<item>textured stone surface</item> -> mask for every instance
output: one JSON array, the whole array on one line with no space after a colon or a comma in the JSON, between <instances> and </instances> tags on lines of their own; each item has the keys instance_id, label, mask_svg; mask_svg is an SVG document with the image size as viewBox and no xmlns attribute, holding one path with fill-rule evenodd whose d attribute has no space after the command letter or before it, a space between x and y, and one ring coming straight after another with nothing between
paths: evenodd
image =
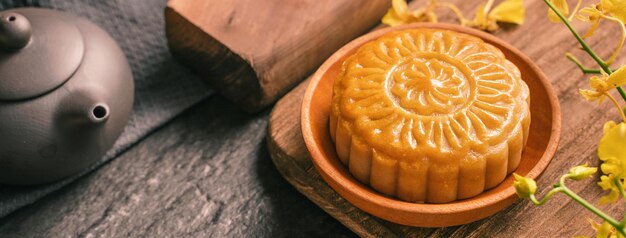
<instances>
[{"instance_id":1,"label":"textured stone surface","mask_svg":"<svg viewBox=\"0 0 626 238\"><path fill-rule=\"evenodd\" d=\"M133 111L124 132L113 147L108 153L98 164L107 162L132 146L139 140L180 113L208 96L211 91L205 83L172 59L166 44L163 15L166 1L162 0L102 1L84 0L0 0L0 10L21 7L36 7L49 8L68 12L88 19L100 26L116 40L127 57L132 69L135 82L135 98ZM19 208L32 203L71 182L99 166L95 166L80 173L52 184L18 188L0 185L0 218Z\"/></svg>"},{"instance_id":2,"label":"textured stone surface","mask_svg":"<svg viewBox=\"0 0 626 238\"><path fill-rule=\"evenodd\" d=\"M265 144L268 110L251 116L239 110L219 96L213 96L145 139L122 156L83 178L29 206L0 220L0 237L209 237L292 236L296 235L346 237L355 235L300 194L282 178L272 163Z\"/></svg>"}]
</instances>

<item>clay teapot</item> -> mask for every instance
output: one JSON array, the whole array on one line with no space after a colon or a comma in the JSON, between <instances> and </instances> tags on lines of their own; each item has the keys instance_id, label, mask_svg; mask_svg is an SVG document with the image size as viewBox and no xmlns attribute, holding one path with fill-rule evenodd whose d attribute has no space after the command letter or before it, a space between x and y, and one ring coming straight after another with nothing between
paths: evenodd
<instances>
[{"instance_id":1,"label":"clay teapot","mask_svg":"<svg viewBox=\"0 0 626 238\"><path fill-rule=\"evenodd\" d=\"M133 105L134 87L131 70L124 54L114 40L103 30L89 21L74 15L53 10L29 8L20 8L0 12L0 184L28 185L52 182L77 173L99 161L120 135L127 122Z\"/></svg>"}]
</instances>

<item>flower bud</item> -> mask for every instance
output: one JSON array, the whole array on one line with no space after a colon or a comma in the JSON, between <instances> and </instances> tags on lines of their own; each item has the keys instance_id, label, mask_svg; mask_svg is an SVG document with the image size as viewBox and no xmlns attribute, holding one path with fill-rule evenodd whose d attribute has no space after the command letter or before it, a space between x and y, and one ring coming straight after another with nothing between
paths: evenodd
<instances>
[{"instance_id":1,"label":"flower bud","mask_svg":"<svg viewBox=\"0 0 626 238\"><path fill-rule=\"evenodd\" d=\"M526 178L515 173L513 173L515 180L513 183L513 185L516 190L517 195L521 198L525 198L526 199L530 198L530 196L535 194L537 187L536 183L533 179L527 178Z\"/></svg>"},{"instance_id":2,"label":"flower bud","mask_svg":"<svg viewBox=\"0 0 626 238\"><path fill-rule=\"evenodd\" d=\"M592 176L597 171L597 167L588 167L588 163L584 163L586 164L576 166L570 169L568 174L568 178L575 180L580 180L588 178Z\"/></svg>"}]
</instances>

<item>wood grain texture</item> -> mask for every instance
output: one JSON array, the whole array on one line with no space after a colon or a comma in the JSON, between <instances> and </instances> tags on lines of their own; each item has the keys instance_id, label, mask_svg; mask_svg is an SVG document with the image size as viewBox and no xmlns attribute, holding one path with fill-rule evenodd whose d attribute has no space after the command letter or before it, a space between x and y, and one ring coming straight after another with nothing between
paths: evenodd
<instances>
[{"instance_id":1,"label":"wood grain texture","mask_svg":"<svg viewBox=\"0 0 626 238\"><path fill-rule=\"evenodd\" d=\"M532 116L528 143L525 147L521 162L515 171L519 174L535 179L545 170L557 149L561 127L560 111L557 98L552 91L549 81L533 62L506 43L492 35L473 29L451 24L416 23L392 28L386 28L369 33L353 41L332 55L311 78L303 99L301 125L303 136L313 163L324 180L344 198L366 212L381 218L400 224L424 227L442 227L469 223L491 215L507 207L516 200L515 189L511 186L514 180L510 175L497 186L474 197L443 204L413 204L400 201L383 196L357 181L336 156L335 146L332 141L329 129L329 121L334 77L339 75L343 61L355 52L361 46L393 31L423 28L432 29L451 30L475 36L500 49L509 61L517 66L530 91L530 98L534 101L529 105Z\"/></svg>"},{"instance_id":2,"label":"wood grain texture","mask_svg":"<svg viewBox=\"0 0 626 238\"><path fill-rule=\"evenodd\" d=\"M357 209L340 197L321 179L312 164L303 143L300 128L299 107L307 81L304 82L277 103L270 117L268 140L268 145L274 162L285 178L301 192L338 220L358 234L365 237L393 236L406 237L551 237L556 235L566 237L576 235L590 235L594 233L586 219L595 217L567 197L557 195L543 207L536 207L525 201L518 201L508 208L488 218L465 225L445 228L417 228L398 225L373 217ZM555 157L539 181L539 194L545 194L551 186L569 167L587 162L593 165L598 165L596 153L597 144L602 134L602 125L607 120L618 120L619 116L613 110L609 104L596 105L585 101L578 94L578 88L587 87L586 78L564 56L564 52L571 51L581 57L586 64L592 66L594 62L579 51L577 43L563 25L548 23L545 13L547 9L542 1L526 2L527 10L526 23L520 27L506 28L494 34L515 46L536 62L544 71L552 83L560 101L563 119L563 128L560 147ZM605 28L594 38L590 40L590 44L600 55L609 56L612 49L617 42L617 32ZM571 184L572 189L592 201L597 201L604 193L590 180ZM458 3L463 12L472 12L478 3L460 1L453 1ZM616 215L620 214L619 204L603 206L610 214ZM581 31L587 28L583 25L577 23L576 28ZM419 6L423 1L411 3L412 8ZM443 19L451 19L447 14Z\"/></svg>"},{"instance_id":3,"label":"wood grain texture","mask_svg":"<svg viewBox=\"0 0 626 238\"><path fill-rule=\"evenodd\" d=\"M226 97L246 110L252 112L257 111L274 102L301 81L337 49L376 24L388 8L390 4L388 0L313 0L291 1L263 0L170 0L165 11L167 36L172 54L178 59L206 78Z\"/></svg>"}]
</instances>

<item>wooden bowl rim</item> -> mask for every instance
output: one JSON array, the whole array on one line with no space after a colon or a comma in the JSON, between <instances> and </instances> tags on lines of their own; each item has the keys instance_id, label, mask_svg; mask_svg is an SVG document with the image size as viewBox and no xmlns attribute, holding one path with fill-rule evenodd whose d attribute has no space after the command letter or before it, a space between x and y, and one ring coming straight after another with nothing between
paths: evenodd
<instances>
[{"instance_id":1,"label":"wooden bowl rim","mask_svg":"<svg viewBox=\"0 0 626 238\"><path fill-rule=\"evenodd\" d=\"M422 226L435 227L458 225L467 223L484 218L511 205L517 196L513 187L509 187L491 195L482 197L478 199L471 198L444 204L423 204L406 202L383 196L361 184L355 183L351 180L342 178L342 176L353 176L335 169L323 152L323 148L315 142L310 112L314 94L320 82L328 70L346 55L367 42L374 40L389 32L409 29L424 28L450 30L475 36L489 42L494 42L498 46L502 46L516 55L526 63L538 77L542 87L546 89L552 111L552 125L549 142L541 157L529 172L524 176L537 179L546 168L556 152L560 138L561 128L561 114L558 100L547 77L533 61L513 46L494 36L485 32L462 26L442 23L415 23L401 26L384 28L371 32L356 39L344 46L327 59L313 75L306 90L301 107L301 128L306 146L311 156L314 165L324 180L336 191L349 202L370 214L379 213L373 209L367 209L371 206L401 213L439 216L444 215L466 214L493 206L500 207L495 211L491 213L474 219L470 218L465 222L453 222L446 225L435 221L432 226L428 221L412 222L397 218L393 214L379 216L380 218L405 225L414 226L418 224ZM355 197L344 196L341 191L349 193ZM354 202L360 203L362 202L370 206L359 205Z\"/></svg>"}]
</instances>

